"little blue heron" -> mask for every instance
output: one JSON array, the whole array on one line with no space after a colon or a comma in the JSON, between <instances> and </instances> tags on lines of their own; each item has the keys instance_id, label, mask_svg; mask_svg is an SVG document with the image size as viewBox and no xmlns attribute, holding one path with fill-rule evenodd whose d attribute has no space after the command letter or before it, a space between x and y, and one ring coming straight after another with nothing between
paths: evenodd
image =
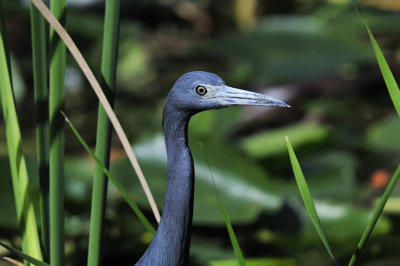
<instances>
[{"instance_id":1,"label":"little blue heron","mask_svg":"<svg viewBox=\"0 0 400 266\"><path fill-rule=\"evenodd\" d=\"M253 105L275 107L290 107L285 102L260 94L234 88L227 86L219 76L211 73L200 71L185 73L177 80L168 95L166 101L163 113L163 129L167 152L168 169L167 178L167 188L161 220L156 233L148 249L136 265L155 266L165 266L188 265L191 226L192 222L194 186L194 172L193 161L187 139L188 122L194 114L205 110L222 108L237 105Z\"/></svg>"}]
</instances>

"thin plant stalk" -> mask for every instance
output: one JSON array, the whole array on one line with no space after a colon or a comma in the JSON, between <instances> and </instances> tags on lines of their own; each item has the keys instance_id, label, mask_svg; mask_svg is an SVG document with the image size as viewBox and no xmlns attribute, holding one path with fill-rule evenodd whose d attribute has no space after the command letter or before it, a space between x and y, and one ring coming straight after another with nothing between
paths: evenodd
<instances>
[{"instance_id":1,"label":"thin plant stalk","mask_svg":"<svg viewBox=\"0 0 400 266\"><path fill-rule=\"evenodd\" d=\"M101 87L111 105L113 105L113 96L115 88L116 70L118 52L120 0L106 0L103 44L101 72ZM88 266L95 266L100 265L100 260L106 203L108 180L103 171L102 167L96 163L94 173L90 224L88 258ZM96 142L96 156L106 168L109 168L110 149L111 137L111 124L105 111L99 102L97 133Z\"/></svg>"},{"instance_id":2,"label":"thin plant stalk","mask_svg":"<svg viewBox=\"0 0 400 266\"><path fill-rule=\"evenodd\" d=\"M155 230L143 213L141 211L134 201L129 198L128 194L123 187L118 181L102 163L99 158L95 155L87 144L83 139L75 127L67 117L63 114L66 122L69 126L79 141L88 153L96 163L102 170L103 172L113 184L123 197L128 204L138 217L142 223L146 228L150 234L155 235Z\"/></svg>"},{"instance_id":3,"label":"thin plant stalk","mask_svg":"<svg viewBox=\"0 0 400 266\"><path fill-rule=\"evenodd\" d=\"M236 258L239 265L240 266L245 266L246 264L244 257L239 244L235 233L233 228L227 211L221 197L216 184L215 181L213 173L212 173L208 158L203 147L202 143L200 143L201 148L203 152L204 156L205 159L209 169L212 182L216 195L222 211L223 213L225 223L230 239Z\"/></svg>"},{"instance_id":4,"label":"thin plant stalk","mask_svg":"<svg viewBox=\"0 0 400 266\"><path fill-rule=\"evenodd\" d=\"M1 246L6 249L13 253L19 257L33 264L33 265L42 266L48 266L50 265L46 263L34 258L35 257L30 256L27 254L4 243L1 243L0 241L0 246ZM3 257L4 261L6 258L7 257ZM20 265L17 263L15 263L15 265Z\"/></svg>"},{"instance_id":5,"label":"thin plant stalk","mask_svg":"<svg viewBox=\"0 0 400 266\"><path fill-rule=\"evenodd\" d=\"M348 265L350 266L355 265L357 259L360 255L364 249L370 236L371 236L373 230L380 217L387 202L394 188L398 182L400 175L400 164L398 166L384 193L379 200L379 201L366 228L357 246L357 248L350 261Z\"/></svg>"},{"instance_id":6,"label":"thin plant stalk","mask_svg":"<svg viewBox=\"0 0 400 266\"><path fill-rule=\"evenodd\" d=\"M49 160L50 164L49 173L49 191L50 245L50 261L51 265L58 266L64 265L64 120L60 112L64 109L65 81L66 55L66 47L54 30L50 28L50 44L49 97L50 135L50 156ZM51 11L56 18L65 26L66 0L51 0L50 5Z\"/></svg>"},{"instance_id":7,"label":"thin plant stalk","mask_svg":"<svg viewBox=\"0 0 400 266\"><path fill-rule=\"evenodd\" d=\"M39 237L35 214L33 201L31 195L31 186L29 181L25 158L23 151L21 135L18 120L12 86L11 71L10 61L4 38L5 28L5 19L3 13L2 3L0 0L0 96L5 125L7 146L11 172L15 202L19 228L22 234L22 249L28 254L37 259L42 259L42 255L40 246Z\"/></svg>"},{"instance_id":8,"label":"thin plant stalk","mask_svg":"<svg viewBox=\"0 0 400 266\"><path fill-rule=\"evenodd\" d=\"M32 49L33 72L34 86L34 98L36 110L36 133L37 155L37 160L39 171L40 201L40 215L41 239L45 258L47 257L49 249L49 132L48 109L47 71L46 46L45 21L35 6L31 3L30 9L31 21Z\"/></svg>"}]
</instances>

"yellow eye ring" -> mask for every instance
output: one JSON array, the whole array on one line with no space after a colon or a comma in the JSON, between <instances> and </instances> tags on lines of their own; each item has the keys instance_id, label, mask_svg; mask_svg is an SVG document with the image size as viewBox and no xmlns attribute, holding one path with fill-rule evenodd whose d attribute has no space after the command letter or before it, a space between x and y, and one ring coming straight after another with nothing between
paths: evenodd
<instances>
[{"instance_id":1,"label":"yellow eye ring","mask_svg":"<svg viewBox=\"0 0 400 266\"><path fill-rule=\"evenodd\" d=\"M207 93L207 89L203 86L201 85L199 85L195 87L195 91L198 95L202 96L206 94Z\"/></svg>"}]
</instances>

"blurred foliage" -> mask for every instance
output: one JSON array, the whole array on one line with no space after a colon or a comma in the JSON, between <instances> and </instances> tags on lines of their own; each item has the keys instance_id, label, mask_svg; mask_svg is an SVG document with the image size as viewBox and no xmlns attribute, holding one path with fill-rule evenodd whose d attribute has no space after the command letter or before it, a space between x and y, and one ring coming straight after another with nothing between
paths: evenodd
<instances>
[{"instance_id":1,"label":"blurred foliage","mask_svg":"<svg viewBox=\"0 0 400 266\"><path fill-rule=\"evenodd\" d=\"M191 120L189 134L196 170L195 210L191 254L193 265L232 265L233 254L216 197L212 189L209 168L200 149L199 140L203 145L220 192L249 265L327 265L329 259L301 202L291 170L284 139L289 136L302 167L324 229L340 264L346 264L371 214L370 210L400 158L399 124L374 58L365 29L349 0L311 0L272 1L246 0L212 1L202 0L180 1L170 0L122 1L121 36L117 83L116 112L132 143L160 209L163 204L166 180L166 157L161 131L161 118L164 99L176 79L185 72L200 69L218 73L229 85L251 90L257 90L288 102L293 108L284 110L250 108L235 108L201 113ZM93 164L71 132L66 131L66 148L68 155L65 162L67 255L69 265L80 265L85 262ZM8 41L13 57L13 65L19 68L13 74L14 81L23 84L18 103L25 148L33 157L35 153L32 76L27 1L6 0L4 6L7 16ZM109 186L104 256L104 265L131 264L142 254L150 240L143 227L115 189ZM67 17L68 30L95 72L99 73L104 8L102 1L70 1ZM400 26L398 1L359 0L364 16L382 48L395 77L400 77ZM89 144L94 145L97 101L72 60L68 58L70 79L67 83L66 113ZM398 198L389 200L387 215L380 220L361 262L381 264L389 259L399 264L400 258L395 247L400 238ZM14 210L4 134L4 123L0 121L0 238L7 238L18 244ZM114 140L112 154L112 170L147 215L152 217L136 178L118 143ZM30 171L35 173L35 165L28 160ZM400 190L395 188L394 195L399 198ZM376 180L379 171L380 184Z\"/></svg>"},{"instance_id":2,"label":"blurred foliage","mask_svg":"<svg viewBox=\"0 0 400 266\"><path fill-rule=\"evenodd\" d=\"M367 130L366 135L366 142L369 149L380 152L389 153L393 153L391 152L398 153L400 150L400 144L398 140L398 132L400 132L400 121L397 116L391 116L375 123L370 126Z\"/></svg>"}]
</instances>

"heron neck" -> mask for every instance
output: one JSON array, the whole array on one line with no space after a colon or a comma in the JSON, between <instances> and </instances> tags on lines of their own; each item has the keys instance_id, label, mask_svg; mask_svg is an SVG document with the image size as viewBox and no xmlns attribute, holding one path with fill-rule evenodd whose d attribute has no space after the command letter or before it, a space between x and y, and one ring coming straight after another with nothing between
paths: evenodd
<instances>
[{"instance_id":1,"label":"heron neck","mask_svg":"<svg viewBox=\"0 0 400 266\"><path fill-rule=\"evenodd\" d=\"M192 222L193 208L194 178L194 170L192 157L187 142L187 131L189 120L192 115L174 110L170 110L166 107L164 111L163 122L163 128L167 150L168 163L167 190L161 220L156 233L147 251L138 264L149 265L188 265L189 250L190 242L190 231Z\"/></svg>"}]
</instances>

